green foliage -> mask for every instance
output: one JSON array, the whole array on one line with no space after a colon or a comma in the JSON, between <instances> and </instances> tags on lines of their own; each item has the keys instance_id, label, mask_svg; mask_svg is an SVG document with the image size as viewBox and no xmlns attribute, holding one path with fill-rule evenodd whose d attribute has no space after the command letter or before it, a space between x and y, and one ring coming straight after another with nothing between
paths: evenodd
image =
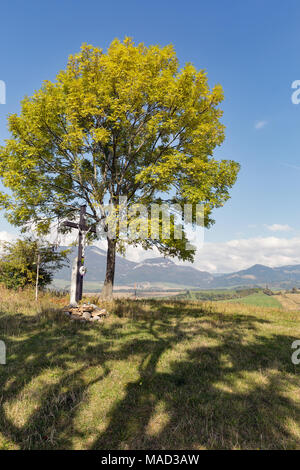
<instances>
[{"instance_id":1,"label":"green foliage","mask_svg":"<svg viewBox=\"0 0 300 470\"><path fill-rule=\"evenodd\" d=\"M264 294L270 296L274 295L273 291L267 287L267 289L266 287L263 291Z\"/></svg>"},{"instance_id":2,"label":"green foliage","mask_svg":"<svg viewBox=\"0 0 300 470\"><path fill-rule=\"evenodd\" d=\"M235 182L240 167L235 161L215 160L212 155L215 147L222 144L224 137L224 126L220 121L223 112L218 107L224 97L220 84L210 89L205 71L198 71L189 62L181 70L173 47L135 45L131 39L127 38L122 42L114 40L106 53L96 47L84 45L78 54L70 56L66 69L59 73L55 82L45 81L40 89L22 101L20 114L10 114L8 121L11 137L0 150L0 178L6 187L10 189L10 194L0 194L0 207L4 208L9 221L24 228L29 221L34 222L40 232L47 232L54 217L71 217L77 204L86 204L95 222L106 221L105 202L109 201L117 208L119 196L127 196L129 209L136 202L149 206L153 202L170 202L181 205L185 203L204 203L205 226L209 227L213 220L211 216L212 210L223 205L229 197L229 190ZM191 259L185 248L185 241L172 238L158 243L150 239L146 241L138 240L146 248L156 245L163 254ZM118 239L117 248L122 251L122 243Z\"/></svg>"},{"instance_id":3,"label":"green foliage","mask_svg":"<svg viewBox=\"0 0 300 470\"><path fill-rule=\"evenodd\" d=\"M43 287L51 283L54 272L67 263L67 258L68 250L64 250L59 252L54 251L52 246L48 243L41 244L36 240L29 238L23 239L18 239L15 243L2 242L2 251L0 259L0 282L10 289L15 289L34 286L36 282L37 270L37 264L39 258L39 286Z\"/></svg>"},{"instance_id":4,"label":"green foliage","mask_svg":"<svg viewBox=\"0 0 300 470\"><path fill-rule=\"evenodd\" d=\"M176 295L176 299L191 300L212 301L216 301L236 299L242 298L246 296L250 296L252 294L261 292L263 290L260 288L242 288L244 289L228 290L211 290L205 291L203 290L199 291L187 290L186 293Z\"/></svg>"}]
</instances>

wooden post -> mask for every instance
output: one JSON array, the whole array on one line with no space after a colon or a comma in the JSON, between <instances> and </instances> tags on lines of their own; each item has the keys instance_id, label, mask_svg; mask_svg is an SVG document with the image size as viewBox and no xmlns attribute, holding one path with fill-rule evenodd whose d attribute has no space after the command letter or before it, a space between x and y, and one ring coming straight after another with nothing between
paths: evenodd
<instances>
[{"instance_id":1,"label":"wooden post","mask_svg":"<svg viewBox=\"0 0 300 470\"><path fill-rule=\"evenodd\" d=\"M38 251L37 258L37 265L36 276L36 280L35 297L36 302L38 299L38 292L39 280L39 276L40 260L40 254Z\"/></svg>"},{"instance_id":2,"label":"wooden post","mask_svg":"<svg viewBox=\"0 0 300 470\"><path fill-rule=\"evenodd\" d=\"M0 363L1 365L5 365L6 363L6 346L4 342L5 341L0 340Z\"/></svg>"},{"instance_id":3,"label":"wooden post","mask_svg":"<svg viewBox=\"0 0 300 470\"><path fill-rule=\"evenodd\" d=\"M80 207L79 233L78 247L77 268L77 273L76 294L76 300L77 302L82 299L83 285L83 277L80 271L81 266L83 266L82 251L82 231L84 230L85 226L86 206L84 205Z\"/></svg>"},{"instance_id":4,"label":"wooden post","mask_svg":"<svg viewBox=\"0 0 300 470\"><path fill-rule=\"evenodd\" d=\"M71 274L71 278L70 297L70 304L72 307L76 307L77 305L76 297L77 277L77 256L73 261L72 269Z\"/></svg>"},{"instance_id":5,"label":"wooden post","mask_svg":"<svg viewBox=\"0 0 300 470\"><path fill-rule=\"evenodd\" d=\"M74 293L72 289L71 298L71 303L75 301L76 303L82 299L83 287L83 275L80 268L84 265L83 254L83 232L89 232L96 233L96 228L93 226L88 227L86 224L86 205L80 206L80 218L79 223L75 223L71 221L65 221L61 224L67 227L74 228L79 230L78 250L78 254L76 259L75 264L73 269L76 269L76 273L72 271L72 275L76 276L75 281L75 286L73 284L73 290L75 288L75 299L74 297Z\"/></svg>"}]
</instances>

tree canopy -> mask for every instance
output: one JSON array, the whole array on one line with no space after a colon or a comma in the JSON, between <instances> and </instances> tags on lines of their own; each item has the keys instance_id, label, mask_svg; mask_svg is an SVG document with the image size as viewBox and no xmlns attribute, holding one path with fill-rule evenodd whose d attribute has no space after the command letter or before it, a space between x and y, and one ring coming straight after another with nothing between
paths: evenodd
<instances>
[{"instance_id":1,"label":"tree canopy","mask_svg":"<svg viewBox=\"0 0 300 470\"><path fill-rule=\"evenodd\" d=\"M126 196L128 207L136 203L145 204L168 202L178 205L204 203L204 223L207 228L213 223L212 210L223 205L229 197L229 191L236 180L239 164L231 160L215 160L212 151L224 141L224 126L220 120L222 113L218 106L223 99L222 87L218 84L210 90L205 70L198 71L190 62L181 68L172 45L166 47L137 45L128 37L122 42L114 39L106 53L99 48L84 44L79 53L70 56L65 70L59 72L54 82L45 81L40 89L22 101L20 114L11 114L7 120L11 136L0 150L0 178L9 191L1 194L0 203L11 223L25 227L30 221L42 232L49 231L53 218L75 217L75 209L80 204L86 204L90 215L96 223L105 222L105 203L109 202L117 207L119 196ZM185 243L172 239L151 240L140 240L146 249L154 245L164 254L191 259L193 254L185 250ZM105 282L113 284L115 251L122 248L122 241L117 239L113 241L108 239L108 258L113 265Z\"/></svg>"}]
</instances>

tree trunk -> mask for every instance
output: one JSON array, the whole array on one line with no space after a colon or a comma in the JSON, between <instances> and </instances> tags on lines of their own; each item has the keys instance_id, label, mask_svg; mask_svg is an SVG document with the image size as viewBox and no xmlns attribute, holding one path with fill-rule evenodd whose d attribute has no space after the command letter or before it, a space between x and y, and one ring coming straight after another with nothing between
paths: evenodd
<instances>
[{"instance_id":1,"label":"tree trunk","mask_svg":"<svg viewBox=\"0 0 300 470\"><path fill-rule=\"evenodd\" d=\"M107 238L107 256L106 275L103 288L101 293L101 297L107 299L113 298L112 297L115 271L116 249L116 240L114 239Z\"/></svg>"}]
</instances>

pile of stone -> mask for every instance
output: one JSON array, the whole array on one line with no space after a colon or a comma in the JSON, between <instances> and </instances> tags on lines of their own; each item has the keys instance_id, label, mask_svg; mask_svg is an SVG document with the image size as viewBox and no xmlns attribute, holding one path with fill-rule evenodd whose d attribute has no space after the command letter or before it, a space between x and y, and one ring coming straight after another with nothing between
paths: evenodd
<instances>
[{"instance_id":1,"label":"pile of stone","mask_svg":"<svg viewBox=\"0 0 300 470\"><path fill-rule=\"evenodd\" d=\"M69 318L73 320L77 320L85 322L87 321L98 322L103 320L109 314L106 310L99 307L93 304L84 304L76 306L69 305L64 307L63 311Z\"/></svg>"}]
</instances>

